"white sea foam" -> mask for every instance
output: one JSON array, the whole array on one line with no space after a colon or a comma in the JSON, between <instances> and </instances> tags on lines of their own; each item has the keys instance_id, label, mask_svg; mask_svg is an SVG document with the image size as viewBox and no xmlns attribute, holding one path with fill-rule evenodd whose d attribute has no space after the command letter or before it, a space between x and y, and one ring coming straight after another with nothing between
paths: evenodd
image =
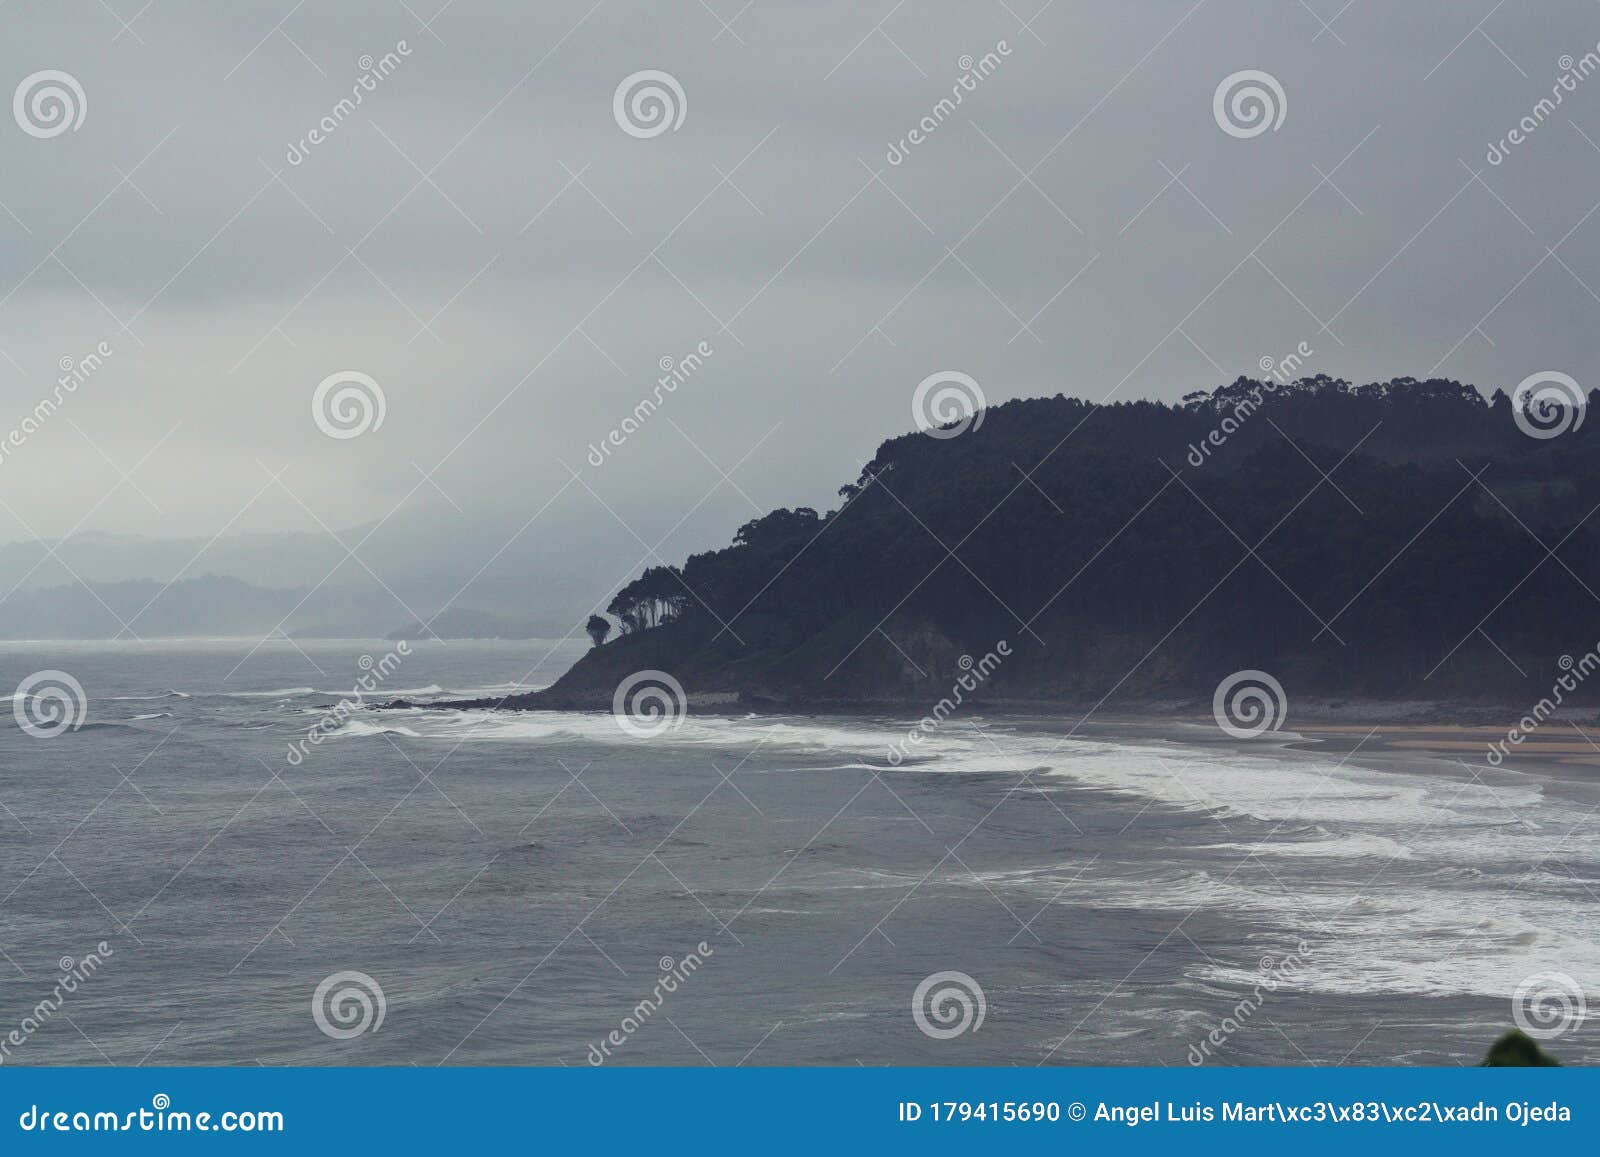
<instances>
[{"instance_id":1,"label":"white sea foam","mask_svg":"<svg viewBox=\"0 0 1600 1157\"><path fill-rule=\"evenodd\" d=\"M527 693L547 687L547 683L506 682L482 686L472 686L449 690L446 694L464 699L489 698L497 696Z\"/></svg>"},{"instance_id":2,"label":"white sea foam","mask_svg":"<svg viewBox=\"0 0 1600 1157\"><path fill-rule=\"evenodd\" d=\"M1203 846L1208 849L1237 851L1249 855L1270 855L1338 859L1411 860L1415 854L1411 848L1390 837L1368 833L1330 835L1323 831L1324 838L1305 840L1283 840L1252 843L1223 843Z\"/></svg>"},{"instance_id":3,"label":"white sea foam","mask_svg":"<svg viewBox=\"0 0 1600 1157\"><path fill-rule=\"evenodd\" d=\"M419 733L406 727L371 723L357 719L351 719L326 735L330 738L355 738L388 734L412 738L419 738Z\"/></svg>"},{"instance_id":4,"label":"white sea foam","mask_svg":"<svg viewBox=\"0 0 1600 1157\"><path fill-rule=\"evenodd\" d=\"M730 717L690 714L677 726L651 740L654 745L760 748L781 752L854 756L830 769L890 770L887 752L892 744L905 738L905 730L876 721L844 724L794 720L767 716ZM524 742L561 739L638 748L640 740L619 727L611 714L600 712L566 712L432 711L424 706L405 712L409 723L425 737L479 741ZM1075 739L1059 744L1049 736L1018 737L1010 734L995 744L970 727L960 736L938 736L904 766L930 772L989 773L1042 770L1062 754L1112 750L1108 745Z\"/></svg>"},{"instance_id":5,"label":"white sea foam","mask_svg":"<svg viewBox=\"0 0 1600 1157\"><path fill-rule=\"evenodd\" d=\"M1191 977L1235 986L1257 979L1259 958L1305 939L1314 946L1287 986L1325 993L1486 994L1508 997L1525 975L1556 968L1592 987L1600 985L1600 906L1586 880L1600 879L1600 822L1547 795L1542 782L1529 776L1490 785L1440 771L1377 770L1272 744L1247 752L1166 742L1123 744L1037 732L975 716L935 732L917 750L919 762L888 768L885 752L906 730L883 720L818 720L789 717L688 715L678 727L643 744L604 713L441 712L422 708L403 713L402 733L455 742L596 744L643 751L704 746L759 753L759 767L796 773L865 772L889 775L1042 773L1028 783L1052 793L1069 816L1077 791L1127 796L1131 803L1195 815L1215 834L1169 847L1136 840L1102 855L1003 870L953 873L948 884L994 892L1021 891L1037 902L1143 913L1170 912L1175 922L1208 911L1281 932L1242 952L1239 964L1200 959ZM857 872L842 888L910 887L921 882L919 873ZM376 734L371 724L351 723L340 734Z\"/></svg>"}]
</instances>

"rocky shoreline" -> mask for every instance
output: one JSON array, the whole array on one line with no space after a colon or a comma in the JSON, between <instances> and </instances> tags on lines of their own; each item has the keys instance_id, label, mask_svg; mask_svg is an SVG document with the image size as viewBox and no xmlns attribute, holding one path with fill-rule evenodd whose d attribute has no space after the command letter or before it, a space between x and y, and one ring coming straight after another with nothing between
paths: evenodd
<instances>
[{"instance_id":1,"label":"rocky shoreline","mask_svg":"<svg viewBox=\"0 0 1600 1157\"><path fill-rule=\"evenodd\" d=\"M1364 698L1310 698L1290 701L1289 720L1303 725L1366 725L1502 728L1513 726L1530 708L1530 704L1431 700L1387 700ZM1070 720L1084 718L1105 722L1121 719L1210 720L1212 711L1210 695L1131 697L1101 700L1054 697L988 697L971 699L965 709L991 716L1046 716ZM846 699L822 696L777 696L720 690L685 692L689 711L708 714L898 715L922 716L934 703L925 696L889 696ZM560 690L560 683L551 688L495 698L417 701L402 698L378 705L379 709L546 711L611 712L614 693L599 688ZM1548 726L1569 730L1572 724L1586 727L1596 716L1590 709L1562 708L1549 718Z\"/></svg>"}]
</instances>

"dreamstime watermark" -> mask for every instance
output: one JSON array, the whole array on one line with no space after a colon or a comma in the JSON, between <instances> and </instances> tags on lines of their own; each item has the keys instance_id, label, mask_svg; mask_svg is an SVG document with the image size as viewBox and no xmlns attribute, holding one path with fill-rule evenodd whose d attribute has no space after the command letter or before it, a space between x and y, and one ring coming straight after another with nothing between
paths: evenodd
<instances>
[{"instance_id":1,"label":"dreamstime watermark","mask_svg":"<svg viewBox=\"0 0 1600 1157\"><path fill-rule=\"evenodd\" d=\"M614 448L620 448L630 436L638 431L649 417L661 407L667 395L673 394L679 386L687 382L716 351L708 341L702 339L690 353L676 360L669 356L662 357L658 364L662 372L649 396L642 398L618 427L611 430L597 443L588 445L587 461L597 469L606 462Z\"/></svg>"},{"instance_id":2,"label":"dreamstime watermark","mask_svg":"<svg viewBox=\"0 0 1600 1157\"><path fill-rule=\"evenodd\" d=\"M651 669L632 673L618 685L613 697L612 712L618 725L624 733L637 738L654 738L680 726L687 714L687 696L680 682L668 672Z\"/></svg>"},{"instance_id":3,"label":"dreamstime watermark","mask_svg":"<svg viewBox=\"0 0 1600 1157\"><path fill-rule=\"evenodd\" d=\"M613 113L615 121L624 132L638 139L654 138L670 130L675 132L683 124L687 109L686 94L677 79L669 73L659 70L647 69L632 73L619 83L613 94Z\"/></svg>"},{"instance_id":4,"label":"dreamstime watermark","mask_svg":"<svg viewBox=\"0 0 1600 1157\"><path fill-rule=\"evenodd\" d=\"M115 953L106 941L100 941L93 950L77 960L65 955L59 961L60 975L56 980L52 991L25 1014L17 1028L10 1030L0 1042L0 1064L4 1064L11 1057L13 1050L19 1048L42 1028L66 1002L66 998L77 992L81 985L96 974L104 962Z\"/></svg>"},{"instance_id":5,"label":"dreamstime watermark","mask_svg":"<svg viewBox=\"0 0 1600 1157\"><path fill-rule=\"evenodd\" d=\"M1277 358L1263 356L1258 363L1262 371L1269 375L1269 379L1256 384L1247 396L1239 399L1234 405L1231 412L1198 443L1191 443L1188 449L1187 461L1196 468L1204 465L1215 449L1220 449L1239 428L1264 405L1267 397L1292 380L1308 358L1316 352L1306 341L1300 341L1292 352Z\"/></svg>"},{"instance_id":6,"label":"dreamstime watermark","mask_svg":"<svg viewBox=\"0 0 1600 1157\"><path fill-rule=\"evenodd\" d=\"M981 428L987 399L979 384L970 376L962 372L946 370L931 374L922 380L914 390L911 403L912 420L920 431L936 439L954 438L968 431Z\"/></svg>"},{"instance_id":7,"label":"dreamstime watermark","mask_svg":"<svg viewBox=\"0 0 1600 1157\"><path fill-rule=\"evenodd\" d=\"M1561 655L1557 665L1566 673L1556 679L1549 694L1537 702L1507 733L1505 739L1491 742L1487 749L1487 763L1499 768L1510 753L1508 746L1520 746L1530 735L1547 721L1565 701L1565 696L1577 690L1591 674L1600 669L1600 643L1576 660L1569 655Z\"/></svg>"},{"instance_id":8,"label":"dreamstime watermark","mask_svg":"<svg viewBox=\"0 0 1600 1157\"><path fill-rule=\"evenodd\" d=\"M348 119L352 116L368 95L376 91L381 81L393 74L413 51L404 39L398 41L393 50L376 59L369 54L362 55L357 62L361 71L351 88L351 96L340 99L317 123L306 135L288 145L285 158L290 166L298 166L306 160L313 148L327 140Z\"/></svg>"},{"instance_id":9,"label":"dreamstime watermark","mask_svg":"<svg viewBox=\"0 0 1600 1157\"><path fill-rule=\"evenodd\" d=\"M386 397L380 385L369 375L354 370L337 371L323 379L314 390L311 401L312 417L319 430L328 437L340 440L351 439L381 428L386 414Z\"/></svg>"},{"instance_id":10,"label":"dreamstime watermark","mask_svg":"<svg viewBox=\"0 0 1600 1157\"><path fill-rule=\"evenodd\" d=\"M1526 141L1564 101L1564 95L1575 92L1581 82L1600 69L1600 43L1595 48L1576 60L1569 54L1564 54L1556 60L1561 74L1551 88L1551 96L1541 98L1533 106L1505 136L1489 143L1485 159L1490 166L1498 166L1508 157L1512 149Z\"/></svg>"},{"instance_id":11,"label":"dreamstime watermark","mask_svg":"<svg viewBox=\"0 0 1600 1157\"><path fill-rule=\"evenodd\" d=\"M78 80L67 72L52 69L35 72L24 78L14 91L13 112L16 123L27 134L39 139L49 139L80 128L84 122L87 111L86 93Z\"/></svg>"},{"instance_id":12,"label":"dreamstime watermark","mask_svg":"<svg viewBox=\"0 0 1600 1157\"><path fill-rule=\"evenodd\" d=\"M977 690L1012 652L1007 640L1002 639L980 659L975 661L970 655L962 654L957 664L963 673L954 680L949 695L939 700L927 714L900 740L890 746L887 755L889 765L898 767L910 753L907 747L920 745L926 737L932 735L965 701L966 695Z\"/></svg>"},{"instance_id":13,"label":"dreamstime watermark","mask_svg":"<svg viewBox=\"0 0 1600 1157\"><path fill-rule=\"evenodd\" d=\"M1191 1043L1186 1058L1192 1066L1200 1066L1233 1035L1240 1031L1265 1002L1266 997L1292 981L1296 972L1314 954L1308 942L1300 941L1295 950L1281 959L1265 956L1258 963L1259 976L1249 992L1238 1001L1220 1023L1214 1027L1198 1045Z\"/></svg>"},{"instance_id":14,"label":"dreamstime watermark","mask_svg":"<svg viewBox=\"0 0 1600 1157\"><path fill-rule=\"evenodd\" d=\"M1232 673L1220 682L1213 696L1213 716L1219 728L1229 736L1240 739L1253 739L1269 731L1277 731L1285 720L1288 705L1286 694L1280 682L1269 673L1253 668Z\"/></svg>"},{"instance_id":15,"label":"dreamstime watermark","mask_svg":"<svg viewBox=\"0 0 1600 1157\"><path fill-rule=\"evenodd\" d=\"M86 693L81 683L71 674L61 670L47 669L30 674L20 682L13 696L13 714L18 727L24 732L36 738L54 738L68 731L76 731L86 721L88 704Z\"/></svg>"},{"instance_id":16,"label":"dreamstime watermark","mask_svg":"<svg viewBox=\"0 0 1600 1157\"><path fill-rule=\"evenodd\" d=\"M997 41L993 50L976 59L970 54L963 54L957 61L961 74L952 86L950 96L941 98L925 116L905 136L887 146L886 161L896 167L905 160L912 148L924 142L948 119L963 102L966 95L976 91L980 81L986 79L998 69L1003 60L1011 55L1012 49L1004 39Z\"/></svg>"},{"instance_id":17,"label":"dreamstime watermark","mask_svg":"<svg viewBox=\"0 0 1600 1157\"><path fill-rule=\"evenodd\" d=\"M27 415L0 440L0 465L4 464L13 451L19 448L51 418L71 395L101 368L114 351L109 342L101 341L90 353L79 359L63 355L58 364L61 373L50 393L38 401Z\"/></svg>"},{"instance_id":18,"label":"dreamstime watermark","mask_svg":"<svg viewBox=\"0 0 1600 1157\"><path fill-rule=\"evenodd\" d=\"M161 1134L220 1133L283 1133L286 1129L284 1114L278 1110L229 1109L218 1112L206 1111L173 1110L171 1096L157 1092L151 1099L151 1107L124 1111L101 1108L51 1111L32 1104L18 1116L18 1126L24 1133L152 1133Z\"/></svg>"},{"instance_id":19,"label":"dreamstime watermark","mask_svg":"<svg viewBox=\"0 0 1600 1157\"><path fill-rule=\"evenodd\" d=\"M1213 112L1216 123L1226 134L1239 139L1249 139L1280 128L1286 116L1286 95L1280 82L1269 73L1254 68L1234 72L1223 79L1214 91Z\"/></svg>"},{"instance_id":20,"label":"dreamstime watermark","mask_svg":"<svg viewBox=\"0 0 1600 1157\"><path fill-rule=\"evenodd\" d=\"M327 737L345 724L351 717L364 708L366 696L375 692L412 652L408 641L401 640L395 648L376 660L369 654L362 654L356 664L365 673L356 680L349 694L322 714L307 730L306 737L288 745L285 758L290 766L300 766L312 747L319 746Z\"/></svg>"},{"instance_id":21,"label":"dreamstime watermark","mask_svg":"<svg viewBox=\"0 0 1600 1157\"><path fill-rule=\"evenodd\" d=\"M311 998L311 1014L318 1029L331 1039L346 1040L380 1029L386 1015L387 1001L381 985L370 975L359 971L347 970L333 973L318 984Z\"/></svg>"},{"instance_id":22,"label":"dreamstime watermark","mask_svg":"<svg viewBox=\"0 0 1600 1157\"><path fill-rule=\"evenodd\" d=\"M966 972L947 970L934 973L924 978L915 988L911 1004L913 1021L924 1035L937 1040L947 1040L981 1029L987 1010L986 998L980 983Z\"/></svg>"},{"instance_id":23,"label":"dreamstime watermark","mask_svg":"<svg viewBox=\"0 0 1600 1157\"><path fill-rule=\"evenodd\" d=\"M1559 371L1548 370L1531 374L1520 382L1512 394L1513 417L1519 429L1529 437L1542 440L1551 439L1581 427L1586 413L1587 396L1581 385L1569 375Z\"/></svg>"},{"instance_id":24,"label":"dreamstime watermark","mask_svg":"<svg viewBox=\"0 0 1600 1157\"><path fill-rule=\"evenodd\" d=\"M1543 1040L1553 1039L1581 1025L1587 1017L1586 996L1580 983L1570 975L1559 972L1544 972L1531 975L1524 979L1512 996L1513 1019L1519 1028L1530 1036Z\"/></svg>"},{"instance_id":25,"label":"dreamstime watermark","mask_svg":"<svg viewBox=\"0 0 1600 1157\"><path fill-rule=\"evenodd\" d=\"M599 1044L590 1044L587 1054L589 1065L598 1067L611 1057L613 1050L622 1046L649 1021L651 1017L663 1007L667 996L673 993L715 953L706 941L702 941L676 961L670 956L661 957L658 964L660 974L650 993L638 1002L621 1020L617 1028L611 1030Z\"/></svg>"}]
</instances>

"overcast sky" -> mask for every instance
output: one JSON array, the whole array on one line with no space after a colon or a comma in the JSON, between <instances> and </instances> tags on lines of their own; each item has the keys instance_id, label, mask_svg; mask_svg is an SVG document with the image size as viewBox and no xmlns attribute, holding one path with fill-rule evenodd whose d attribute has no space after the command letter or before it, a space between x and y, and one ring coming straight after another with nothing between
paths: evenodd
<instances>
[{"instance_id":1,"label":"overcast sky","mask_svg":"<svg viewBox=\"0 0 1600 1157\"><path fill-rule=\"evenodd\" d=\"M758 507L828 503L883 438L912 428L912 391L938 370L971 374L990 402L1041 394L1168 399L1216 385L1307 342L1306 370L1361 380L1438 373L1493 389L1552 368L1599 385L1600 76L1584 80L1495 166L1486 155L1600 38L1600 7L1590 0L1530 4L1184 0L1090 5L1019 0L683 0L454 0L10 0L0 8L0 96L45 69L69 73L83 91L82 123L63 132L28 105L0 123L0 432L16 429L56 380L58 364L108 344L112 355L0 463L0 539L98 529L182 535L349 526L376 519L530 514L555 497L550 516L667 540L669 557L722 541ZM383 425L347 440L325 436L312 419L317 384L340 370L370 375L386 401ZM1213 111L1218 84L1243 69L1270 73L1283 92L1276 128L1224 132ZM646 68L669 73L684 94L675 129L624 131L613 111L619 83ZM597 469L587 455L652 390L662 358L680 359L706 341L712 356ZM974 57L998 61L948 116L934 112ZM353 111L335 112L373 57L399 61ZM929 115L938 125L891 165L888 151ZM327 116L336 126L291 164L288 152Z\"/></svg>"}]
</instances>

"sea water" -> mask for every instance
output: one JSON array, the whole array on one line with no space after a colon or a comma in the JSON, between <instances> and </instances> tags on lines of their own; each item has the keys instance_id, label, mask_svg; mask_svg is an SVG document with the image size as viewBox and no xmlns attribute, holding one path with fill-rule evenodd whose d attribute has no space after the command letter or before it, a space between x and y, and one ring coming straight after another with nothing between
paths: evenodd
<instances>
[{"instance_id":1,"label":"sea water","mask_svg":"<svg viewBox=\"0 0 1600 1157\"><path fill-rule=\"evenodd\" d=\"M70 673L85 691L81 724L46 738L0 720L0 1032L5 1064L591 1065L1472 1063L1515 1020L1519 987L1551 973L1600 992L1600 816L1591 784L1420 758L1389 767L1291 746L1291 731L1241 745L1198 723L1157 728L972 714L950 718L898 768L887 753L915 717L688 714L657 736L639 736L606 713L447 711L427 702L500 695L549 683L583 652L575 642L415 642L396 667L392 641L196 641L0 644L0 691L44 669ZM1567 1016L1547 1048L1567 1061L1600 1061L1595 1022ZM421 704L398 712L372 707L396 696ZM287 755L316 727L297 765Z\"/></svg>"}]
</instances>

